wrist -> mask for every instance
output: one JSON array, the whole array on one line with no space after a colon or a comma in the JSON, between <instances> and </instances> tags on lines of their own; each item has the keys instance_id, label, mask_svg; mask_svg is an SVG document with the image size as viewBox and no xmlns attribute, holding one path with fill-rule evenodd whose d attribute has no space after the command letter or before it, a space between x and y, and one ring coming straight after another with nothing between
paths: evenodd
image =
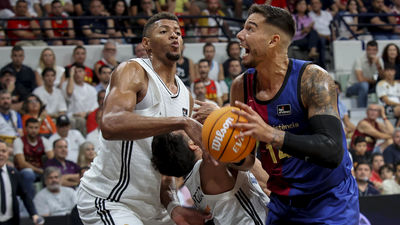
<instances>
[{"instance_id":1,"label":"wrist","mask_svg":"<svg viewBox=\"0 0 400 225\"><path fill-rule=\"evenodd\" d=\"M170 202L167 207L167 211L171 218L172 218L172 213L174 209L180 206L179 201L174 200Z\"/></svg>"}]
</instances>

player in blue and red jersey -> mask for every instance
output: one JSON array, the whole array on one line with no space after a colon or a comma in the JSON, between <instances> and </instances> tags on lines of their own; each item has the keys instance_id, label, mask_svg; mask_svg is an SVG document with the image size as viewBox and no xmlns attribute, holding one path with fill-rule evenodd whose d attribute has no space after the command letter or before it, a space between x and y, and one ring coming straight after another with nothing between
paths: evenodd
<instances>
[{"instance_id":1,"label":"player in blue and red jersey","mask_svg":"<svg viewBox=\"0 0 400 225\"><path fill-rule=\"evenodd\" d=\"M244 28L237 36L246 52L243 57L243 64L250 69L233 81L231 92L231 104L239 107L244 110L234 112L248 119L248 123L239 123L232 126L244 130L240 136L252 136L260 141L258 152L260 156L263 167L270 176L267 187L272 191L267 224L358 224L359 214L358 192L356 183L350 172L352 165L347 149L346 141L339 117L335 84L326 71L318 66L302 61L288 58L287 50L295 31L294 22L290 14L282 9L264 5L253 5L249 11L249 16L245 23ZM254 161L254 154L241 163L243 168L250 167Z\"/></svg>"}]
</instances>

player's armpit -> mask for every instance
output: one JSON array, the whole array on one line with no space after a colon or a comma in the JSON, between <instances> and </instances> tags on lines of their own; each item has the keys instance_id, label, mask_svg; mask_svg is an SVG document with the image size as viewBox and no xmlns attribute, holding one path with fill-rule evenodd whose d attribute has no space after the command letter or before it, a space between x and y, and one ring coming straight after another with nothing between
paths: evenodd
<instances>
[{"instance_id":1,"label":"player's armpit","mask_svg":"<svg viewBox=\"0 0 400 225\"><path fill-rule=\"evenodd\" d=\"M301 99L303 104L308 111L308 119L315 115L331 115L339 118L339 115L337 107L337 93L336 88L334 82L325 70L315 65L309 65L305 70L302 76L301 81L301 85L300 89Z\"/></svg>"}]
</instances>

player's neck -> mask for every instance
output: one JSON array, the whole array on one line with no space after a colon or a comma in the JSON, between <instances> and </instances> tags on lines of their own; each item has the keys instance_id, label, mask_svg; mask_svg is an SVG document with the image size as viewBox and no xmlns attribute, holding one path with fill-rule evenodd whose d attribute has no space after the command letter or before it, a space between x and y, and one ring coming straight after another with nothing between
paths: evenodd
<instances>
[{"instance_id":1,"label":"player's neck","mask_svg":"<svg viewBox=\"0 0 400 225\"><path fill-rule=\"evenodd\" d=\"M154 71L160 76L160 77L167 86L170 84L170 85L174 85L175 83L176 63L175 61L168 60L164 61L158 60L160 59L154 59L154 58L151 60Z\"/></svg>"},{"instance_id":2,"label":"player's neck","mask_svg":"<svg viewBox=\"0 0 400 225\"><path fill-rule=\"evenodd\" d=\"M256 68L257 70L257 84L259 89L264 90L269 90L274 89L278 86L280 88L284 81L286 73L287 73L289 62L287 55L277 55L270 60L266 60L258 65Z\"/></svg>"}]
</instances>

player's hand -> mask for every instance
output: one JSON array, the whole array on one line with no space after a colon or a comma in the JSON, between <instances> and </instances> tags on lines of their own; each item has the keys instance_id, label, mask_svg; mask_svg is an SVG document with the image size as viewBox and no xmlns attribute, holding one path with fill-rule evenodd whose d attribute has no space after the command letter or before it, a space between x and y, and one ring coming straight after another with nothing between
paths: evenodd
<instances>
[{"instance_id":1,"label":"player's hand","mask_svg":"<svg viewBox=\"0 0 400 225\"><path fill-rule=\"evenodd\" d=\"M192 117L196 120L203 124L208 115L212 112L220 108L215 104L208 102L204 102L197 100L195 100L195 104L199 105L201 107L194 107L193 109L194 113Z\"/></svg>"},{"instance_id":2,"label":"player's hand","mask_svg":"<svg viewBox=\"0 0 400 225\"><path fill-rule=\"evenodd\" d=\"M200 225L204 224L206 219L211 219L211 214L202 212L194 209L178 206L172 210L171 215L172 220L178 225Z\"/></svg>"}]
</instances>

